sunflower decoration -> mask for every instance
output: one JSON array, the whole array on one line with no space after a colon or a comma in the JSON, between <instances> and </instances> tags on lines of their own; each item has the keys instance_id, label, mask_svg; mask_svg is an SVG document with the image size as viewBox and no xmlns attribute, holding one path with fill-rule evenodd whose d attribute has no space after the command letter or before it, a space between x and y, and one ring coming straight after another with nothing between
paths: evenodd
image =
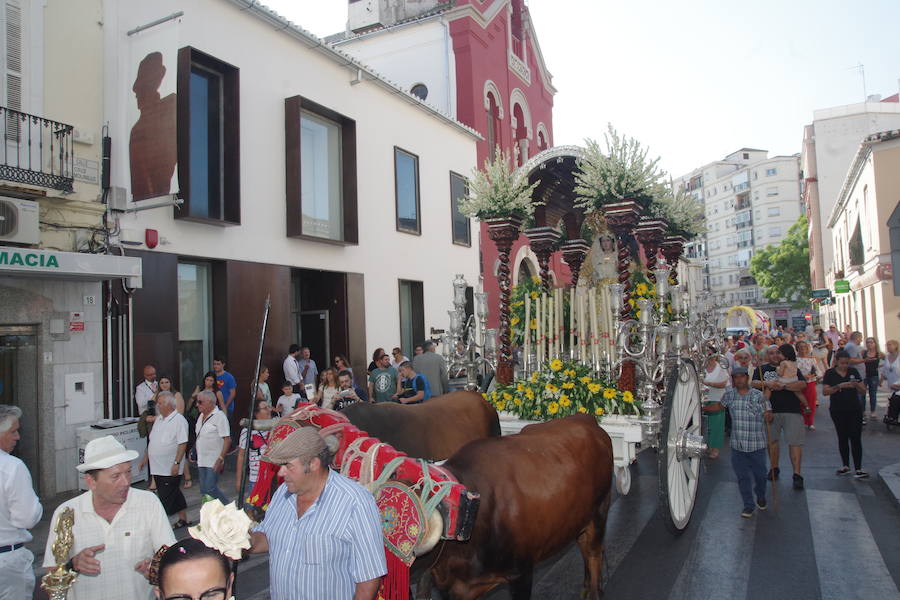
<instances>
[{"instance_id":1,"label":"sunflower decoration","mask_svg":"<svg viewBox=\"0 0 900 600\"><path fill-rule=\"evenodd\" d=\"M600 420L607 414L640 415L640 409L633 394L627 391L619 391L613 383L594 377L589 367L576 362L557 359L548 364L546 369L535 372L528 378L515 381L508 385L498 387L495 392L484 396L498 411L507 411L522 419L542 421L577 414L590 414Z\"/></svg>"}]
</instances>

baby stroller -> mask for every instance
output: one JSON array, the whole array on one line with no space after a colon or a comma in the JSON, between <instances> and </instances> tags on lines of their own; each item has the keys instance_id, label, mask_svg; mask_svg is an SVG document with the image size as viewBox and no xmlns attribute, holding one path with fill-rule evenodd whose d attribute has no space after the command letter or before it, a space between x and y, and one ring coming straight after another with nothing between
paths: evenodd
<instances>
[{"instance_id":1,"label":"baby stroller","mask_svg":"<svg viewBox=\"0 0 900 600\"><path fill-rule=\"evenodd\" d=\"M898 422L898 418L900 418L900 395L896 392L891 395L889 402L889 406L883 420L888 430L895 426L900 426L900 422Z\"/></svg>"}]
</instances>

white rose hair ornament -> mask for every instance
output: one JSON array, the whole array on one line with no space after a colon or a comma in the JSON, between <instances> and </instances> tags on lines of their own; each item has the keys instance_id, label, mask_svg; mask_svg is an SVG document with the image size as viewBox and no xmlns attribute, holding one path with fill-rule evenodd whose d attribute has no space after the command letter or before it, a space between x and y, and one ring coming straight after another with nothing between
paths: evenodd
<instances>
[{"instance_id":1,"label":"white rose hair ornament","mask_svg":"<svg viewBox=\"0 0 900 600\"><path fill-rule=\"evenodd\" d=\"M224 506L218 499L203 503L201 508L199 525L187 528L190 536L202 542L207 546L216 550L225 556L234 560L241 560L243 550L250 549L250 529L255 524L243 510L238 508L234 502Z\"/></svg>"}]
</instances>

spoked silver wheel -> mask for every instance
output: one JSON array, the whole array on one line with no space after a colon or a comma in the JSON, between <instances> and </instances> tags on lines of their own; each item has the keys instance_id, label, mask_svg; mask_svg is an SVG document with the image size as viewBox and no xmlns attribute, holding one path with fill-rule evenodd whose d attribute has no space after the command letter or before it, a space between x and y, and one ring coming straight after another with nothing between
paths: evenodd
<instances>
[{"instance_id":1,"label":"spoked silver wheel","mask_svg":"<svg viewBox=\"0 0 900 600\"><path fill-rule=\"evenodd\" d=\"M697 497L701 458L707 448L701 433L701 412L700 385L696 369L692 361L683 358L672 370L668 379L667 392L662 412L659 453L659 479L660 515L671 532L679 535L688 526Z\"/></svg>"},{"instance_id":2,"label":"spoked silver wheel","mask_svg":"<svg viewBox=\"0 0 900 600\"><path fill-rule=\"evenodd\" d=\"M618 493L622 495L626 495L630 492L631 484L630 464L622 467L616 467L615 472L615 483Z\"/></svg>"}]
</instances>

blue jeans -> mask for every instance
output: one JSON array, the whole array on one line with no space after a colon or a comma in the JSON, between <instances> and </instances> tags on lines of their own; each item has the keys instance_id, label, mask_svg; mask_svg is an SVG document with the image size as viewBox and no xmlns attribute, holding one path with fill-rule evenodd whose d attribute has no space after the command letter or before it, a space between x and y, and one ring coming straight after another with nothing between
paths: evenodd
<instances>
[{"instance_id":1,"label":"blue jeans","mask_svg":"<svg viewBox=\"0 0 900 600\"><path fill-rule=\"evenodd\" d=\"M198 467L200 483L200 489L201 493L220 500L224 505L230 502L223 492L218 487L218 482L219 474L215 472L213 468L207 467Z\"/></svg>"},{"instance_id":2,"label":"blue jeans","mask_svg":"<svg viewBox=\"0 0 900 600\"><path fill-rule=\"evenodd\" d=\"M879 379L879 375L868 377L865 378L865 384L868 391L870 408L870 412L875 412L877 403L877 394ZM865 413L865 404L863 401L863 410Z\"/></svg>"},{"instance_id":3,"label":"blue jeans","mask_svg":"<svg viewBox=\"0 0 900 600\"><path fill-rule=\"evenodd\" d=\"M743 452L731 448L731 460L733 469L737 477L739 488L745 509L753 510L754 506L753 492L755 491L757 499L766 500L766 448L750 452Z\"/></svg>"}]
</instances>

